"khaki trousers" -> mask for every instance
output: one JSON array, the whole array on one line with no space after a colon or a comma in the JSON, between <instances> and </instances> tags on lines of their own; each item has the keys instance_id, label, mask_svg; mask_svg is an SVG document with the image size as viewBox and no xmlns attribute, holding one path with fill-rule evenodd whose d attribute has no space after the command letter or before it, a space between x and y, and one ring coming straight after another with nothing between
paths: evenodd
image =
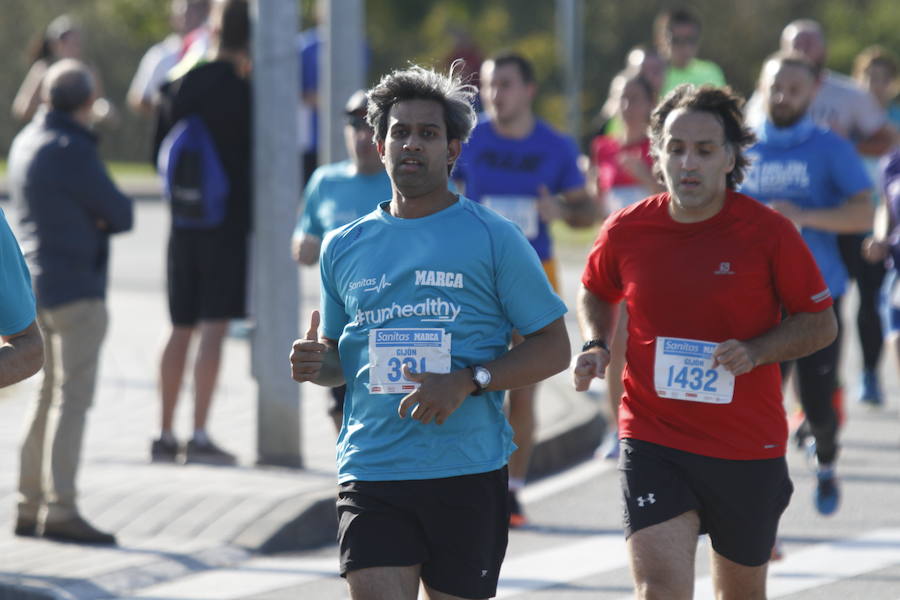
<instances>
[{"instance_id":1,"label":"khaki trousers","mask_svg":"<svg viewBox=\"0 0 900 600\"><path fill-rule=\"evenodd\" d=\"M36 401L32 406L26 421L26 430L21 449L18 506L19 518L37 519L40 507L46 506L45 521L58 522L77 516L75 483L79 464L87 413L93 400L100 350L108 326L108 316L105 303L101 298L77 301L50 309L38 309L37 319L44 335L45 351L42 384Z\"/></svg>"}]
</instances>

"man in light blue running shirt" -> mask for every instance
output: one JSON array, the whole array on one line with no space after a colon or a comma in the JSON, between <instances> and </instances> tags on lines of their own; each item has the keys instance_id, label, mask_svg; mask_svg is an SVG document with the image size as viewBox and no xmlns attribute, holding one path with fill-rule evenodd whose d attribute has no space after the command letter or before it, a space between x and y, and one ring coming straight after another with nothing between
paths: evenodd
<instances>
[{"instance_id":1,"label":"man in light blue running shirt","mask_svg":"<svg viewBox=\"0 0 900 600\"><path fill-rule=\"evenodd\" d=\"M22 254L3 213L0 208L0 388L14 384L36 373L43 365L43 346L41 333L36 323L36 310L30 275Z\"/></svg>"},{"instance_id":2,"label":"man in light blue running shirt","mask_svg":"<svg viewBox=\"0 0 900 600\"><path fill-rule=\"evenodd\" d=\"M848 275L838 248L837 234L868 231L872 227L873 211L869 198L871 184L861 159L851 143L831 131L818 127L809 115L809 109L818 88L814 65L801 54L776 54L767 60L761 73L759 88L765 103L767 118L756 130L758 142L746 152L752 164L740 190L767 204L794 222L813 255L833 298L836 314L840 314L840 301L846 289ZM837 433L840 422L831 401L837 385L840 343L840 336L833 343L808 356L795 360L799 395L806 417L807 426L814 439L818 482L814 497L815 506L820 513L827 515L837 511L840 495L835 470L838 452Z\"/></svg>"},{"instance_id":3,"label":"man in light blue running shirt","mask_svg":"<svg viewBox=\"0 0 900 600\"><path fill-rule=\"evenodd\" d=\"M381 202L390 198L392 194L390 180L385 171L373 142L373 131L366 120L367 98L364 90L358 90L349 98L345 108L347 122L344 128L344 138L349 158L344 161L322 166L316 169L305 186L303 212L298 220L292 241L292 256L302 265L314 265L318 262L322 241L325 234L370 212ZM330 388L331 401L328 411L339 432L343 419L343 408L346 385Z\"/></svg>"},{"instance_id":4,"label":"man in light blue running shirt","mask_svg":"<svg viewBox=\"0 0 900 600\"><path fill-rule=\"evenodd\" d=\"M387 75L369 93L368 119L393 187L392 199L369 214L327 236L321 257L323 334L319 337L319 312L314 310L305 339L295 341L291 357L293 379L332 386L347 382L344 421L338 440L339 495L338 503L341 568L354 598L365 590L380 597L415 600L421 579L431 596L438 592L449 598L493 597L508 537L507 461L514 448L511 429L502 410L503 390L535 383L567 367L571 350L564 322L565 306L551 288L534 251L515 225L447 188L449 172L473 126L472 86L463 85L455 68L447 77L416 66ZM523 343L508 351L512 328L526 336Z\"/></svg>"}]
</instances>

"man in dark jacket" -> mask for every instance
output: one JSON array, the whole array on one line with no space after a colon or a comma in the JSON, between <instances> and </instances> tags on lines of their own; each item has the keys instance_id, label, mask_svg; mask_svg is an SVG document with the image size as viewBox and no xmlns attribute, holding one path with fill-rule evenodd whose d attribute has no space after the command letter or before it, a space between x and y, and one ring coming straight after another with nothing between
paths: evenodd
<instances>
[{"instance_id":1,"label":"man in dark jacket","mask_svg":"<svg viewBox=\"0 0 900 600\"><path fill-rule=\"evenodd\" d=\"M133 202L118 190L107 173L97 151L97 139L90 129L96 86L90 71L79 61L68 59L55 63L46 75L43 91L46 106L14 140L9 155L9 190L20 216L22 245L32 273L38 310L37 320L46 337L43 380L38 397L31 409L21 451L18 510L15 533L90 543L115 543L114 536L96 529L77 512L75 485L87 412L93 400L101 344L107 330L106 294L110 235L132 229Z\"/></svg>"},{"instance_id":2,"label":"man in dark jacket","mask_svg":"<svg viewBox=\"0 0 900 600\"><path fill-rule=\"evenodd\" d=\"M212 442L206 432L206 424L218 375L224 338L230 320L243 318L246 313L247 246L251 215L251 121L250 87L247 77L250 67L249 41L250 27L247 2L243 0L227 0L216 5L212 17L212 48L208 59L182 77L164 87L158 122L157 145L174 125L187 116L199 116L208 130L228 180L229 192L226 200L224 220L220 225L205 229L172 226L169 239L167 265L169 305L172 327L162 355L160 369L160 390L162 403L161 436L151 444L151 459L156 462L174 462L181 458L181 449L173 433L174 414L186 367L189 344L195 333L199 334L198 350L193 365L194 389L194 432L184 449L183 461L233 465L235 457Z\"/></svg>"}]
</instances>

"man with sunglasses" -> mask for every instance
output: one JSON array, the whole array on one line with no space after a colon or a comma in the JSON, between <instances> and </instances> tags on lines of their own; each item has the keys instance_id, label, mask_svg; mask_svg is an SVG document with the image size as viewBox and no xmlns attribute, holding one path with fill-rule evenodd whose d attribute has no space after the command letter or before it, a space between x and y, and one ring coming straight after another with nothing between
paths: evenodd
<instances>
[{"instance_id":1,"label":"man with sunglasses","mask_svg":"<svg viewBox=\"0 0 900 600\"><path fill-rule=\"evenodd\" d=\"M682 83L688 83L696 85L709 84L720 86L725 85L725 79L720 67L713 62L697 58L701 36L701 23L699 17L684 8L662 12L655 20L654 29L658 51L668 62L660 97L664 97L667 93Z\"/></svg>"},{"instance_id":2,"label":"man with sunglasses","mask_svg":"<svg viewBox=\"0 0 900 600\"><path fill-rule=\"evenodd\" d=\"M347 119L344 129L344 137L349 159L320 167L313 172L304 190L304 206L292 239L292 257L302 265L312 266L318 263L321 245L325 234L369 213L380 203L390 198L392 194L391 185L373 142L373 131L366 121L367 99L365 91L357 90L349 99L345 107ZM332 400L328 411L339 431L343 418L343 403L346 386L331 388Z\"/></svg>"}]
</instances>

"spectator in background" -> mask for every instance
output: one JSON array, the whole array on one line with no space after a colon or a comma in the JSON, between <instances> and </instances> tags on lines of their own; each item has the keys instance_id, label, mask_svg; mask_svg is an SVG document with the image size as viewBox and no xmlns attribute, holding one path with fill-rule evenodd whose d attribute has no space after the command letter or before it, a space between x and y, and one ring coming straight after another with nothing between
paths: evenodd
<instances>
[{"instance_id":1,"label":"spectator in background","mask_svg":"<svg viewBox=\"0 0 900 600\"><path fill-rule=\"evenodd\" d=\"M632 48L629 52L626 58L626 70L635 72L643 77L651 86L654 92L653 99L655 104L665 81L666 71L666 64L660 55L652 48L643 45L639 45Z\"/></svg>"},{"instance_id":2,"label":"spectator in background","mask_svg":"<svg viewBox=\"0 0 900 600\"><path fill-rule=\"evenodd\" d=\"M312 266L318 263L322 241L327 233L371 212L380 203L390 198L392 194L390 181L373 142L373 130L366 120L367 108L366 91L358 90L349 99L345 108L347 122L344 127L344 137L349 159L317 168L304 189L304 207L292 240L292 256L302 265ZM344 400L346 385L330 388L333 401L328 410L338 432L342 425Z\"/></svg>"},{"instance_id":3,"label":"spectator in background","mask_svg":"<svg viewBox=\"0 0 900 600\"><path fill-rule=\"evenodd\" d=\"M25 253L33 273L38 310L37 318L46 338L43 378L39 394L30 411L21 451L18 509L15 534L28 536L41 533L46 537L77 542L114 544L115 536L96 529L79 514L76 502L76 480L87 414L93 400L101 346L107 329L108 318L105 300L111 235L132 229L133 203L116 188L100 159L95 135L90 131L96 90L90 68L73 59L62 59L49 68L44 78L43 95L50 110L39 112L13 141L9 159L10 196L20 213Z\"/></svg>"},{"instance_id":4,"label":"spectator in background","mask_svg":"<svg viewBox=\"0 0 900 600\"><path fill-rule=\"evenodd\" d=\"M700 18L687 9L678 9L662 12L654 21L654 33L659 54L667 61L665 76L659 95L664 96L680 84L687 83L696 85L709 84L717 86L725 85L725 79L720 67L713 62L697 58L702 32Z\"/></svg>"},{"instance_id":5,"label":"spectator in background","mask_svg":"<svg viewBox=\"0 0 900 600\"><path fill-rule=\"evenodd\" d=\"M597 136L591 143L591 164L596 173L597 197L601 204L603 214L607 215L664 190L652 173L653 161L650 155L650 141L647 134L651 113L655 104L656 88L636 70L625 70L616 75L611 83L607 104L622 125L621 133ZM627 312L622 310L615 331L610 341L610 362L606 379L611 425L598 452L604 458L617 459L619 447L617 423L618 407L623 392L622 377L625 361L625 349L627 341Z\"/></svg>"},{"instance_id":6,"label":"spectator in background","mask_svg":"<svg viewBox=\"0 0 900 600\"><path fill-rule=\"evenodd\" d=\"M561 219L573 227L589 227L594 223L595 207L585 188L585 178L578 166L578 151L572 139L557 132L535 115L532 106L537 90L533 64L518 53L502 53L483 62L481 73L481 94L488 118L479 122L465 146L452 176L470 199L487 206L517 224L536 252L552 285L559 289L550 226L553 221ZM524 485L534 441L536 384L511 390L509 396L509 418L515 434L514 441L518 448L509 461L509 484L510 526L522 526L526 520L516 494ZM523 343L523 338L514 331L513 345Z\"/></svg>"},{"instance_id":7,"label":"spectator in background","mask_svg":"<svg viewBox=\"0 0 900 600\"><path fill-rule=\"evenodd\" d=\"M883 201L879 204L873 234L864 241L863 249L866 260L874 264L888 264L892 269L888 299L889 328L897 359L900 360L900 148L896 148L881 161L878 176Z\"/></svg>"},{"instance_id":8,"label":"spectator in background","mask_svg":"<svg viewBox=\"0 0 900 600\"><path fill-rule=\"evenodd\" d=\"M194 388L194 432L184 451L184 461L234 465L235 456L212 443L207 433L206 425L219 371L223 341L230 319L244 318L246 310L247 245L251 224L251 92L248 78L250 71L250 25L247 0L226 0L215 4L211 18L213 43L210 60L188 71L186 75L163 88L164 99L160 106L157 147L168 131L181 119L190 115L199 116L208 129L229 181L224 223L211 229L193 229L172 227L169 238L167 264L169 307L173 326L164 349L160 366L160 389L162 404L161 435L151 445L151 457L153 461L174 462L182 451L173 433L173 420L185 370L189 345L195 333L199 334L199 348L193 364Z\"/></svg>"},{"instance_id":9,"label":"spectator in background","mask_svg":"<svg viewBox=\"0 0 900 600\"><path fill-rule=\"evenodd\" d=\"M41 103L42 82L50 66L57 60L68 58L82 60L82 38L80 26L68 15L60 15L51 22L44 33L33 43L30 54L31 66L14 99L12 107L13 116L20 121L27 122L31 120ZM102 81L96 69L91 68L97 98L94 100L92 121L96 123L104 121L112 121L115 117L114 107L104 96Z\"/></svg>"},{"instance_id":10,"label":"spectator in background","mask_svg":"<svg viewBox=\"0 0 900 600\"><path fill-rule=\"evenodd\" d=\"M172 0L170 7L170 21L172 32L165 39L149 48L141 60L128 91L127 102L134 112L146 115L153 114L158 104L159 87L167 81L167 75L183 56L182 43L186 36L205 23L209 12L209 0Z\"/></svg>"},{"instance_id":11,"label":"spectator in background","mask_svg":"<svg viewBox=\"0 0 900 600\"><path fill-rule=\"evenodd\" d=\"M826 38L820 24L814 20L802 19L788 24L781 34L781 48L783 52L797 51L812 62L818 72L819 88L810 110L811 117L818 124L829 128L852 142L861 156L881 157L895 143L896 131L890 124L885 111L874 98L849 78L825 68L827 53ZM852 233L837 236L842 258L851 278L856 281L860 299L856 322L863 358L863 371L859 377L860 384L857 399L864 402L877 404L883 396L877 371L883 347L883 334L878 300L885 270L862 259L862 244L867 233ZM843 387L836 390L835 404L842 410Z\"/></svg>"},{"instance_id":12,"label":"spectator in background","mask_svg":"<svg viewBox=\"0 0 900 600\"><path fill-rule=\"evenodd\" d=\"M321 9L318 5L316 15L316 21L313 26L298 33L296 40L300 73L300 86L298 106L298 146L305 184L318 166L318 145L319 131L318 108L319 52L321 45L321 37L318 24L321 19Z\"/></svg>"},{"instance_id":13,"label":"spectator in background","mask_svg":"<svg viewBox=\"0 0 900 600\"><path fill-rule=\"evenodd\" d=\"M462 67L461 76L464 81L480 89L480 71L484 58L483 54L477 43L471 36L466 28L458 25L449 27L449 34L454 41L453 47L443 61L446 68L450 68L456 60L462 60ZM480 96L476 96L474 100L474 106L476 113L480 113L483 109Z\"/></svg>"},{"instance_id":14,"label":"spectator in background","mask_svg":"<svg viewBox=\"0 0 900 600\"><path fill-rule=\"evenodd\" d=\"M853 78L861 88L870 93L881 106L886 110L888 118L895 129L900 128L900 101L897 96L900 91L900 68L897 57L885 48L875 45L865 49L854 59Z\"/></svg>"}]
</instances>

